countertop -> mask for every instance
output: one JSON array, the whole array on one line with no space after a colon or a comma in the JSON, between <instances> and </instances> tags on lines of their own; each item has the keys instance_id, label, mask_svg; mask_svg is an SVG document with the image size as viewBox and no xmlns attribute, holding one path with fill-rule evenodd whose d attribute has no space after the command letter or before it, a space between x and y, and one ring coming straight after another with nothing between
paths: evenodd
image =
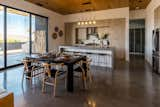
<instances>
[{"instance_id":1,"label":"countertop","mask_svg":"<svg viewBox=\"0 0 160 107\"><path fill-rule=\"evenodd\" d=\"M114 47L107 47L93 46L79 45L62 45L58 47L61 48L70 48L74 49L72 48L80 49L84 49L97 50L112 50L110 51L114 50Z\"/></svg>"}]
</instances>

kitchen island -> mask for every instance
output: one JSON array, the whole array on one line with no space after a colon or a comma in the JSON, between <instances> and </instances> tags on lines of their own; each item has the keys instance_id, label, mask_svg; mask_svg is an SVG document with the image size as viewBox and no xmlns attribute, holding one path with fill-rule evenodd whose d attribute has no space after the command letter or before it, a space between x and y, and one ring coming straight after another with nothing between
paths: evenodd
<instances>
[{"instance_id":1,"label":"kitchen island","mask_svg":"<svg viewBox=\"0 0 160 107\"><path fill-rule=\"evenodd\" d=\"M70 54L79 53L77 54L85 55L90 58L92 59L92 61L91 65L97 66L106 67L113 69L114 67L114 48L112 47L108 47L92 46L88 46L84 45L86 46L78 45L61 45L63 46L59 46L59 50L62 52Z\"/></svg>"}]
</instances>

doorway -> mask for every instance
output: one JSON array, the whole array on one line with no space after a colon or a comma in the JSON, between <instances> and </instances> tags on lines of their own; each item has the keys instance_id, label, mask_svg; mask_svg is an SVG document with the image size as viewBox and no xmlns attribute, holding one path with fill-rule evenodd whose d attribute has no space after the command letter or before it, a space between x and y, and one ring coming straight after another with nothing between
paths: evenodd
<instances>
[{"instance_id":1,"label":"doorway","mask_svg":"<svg viewBox=\"0 0 160 107\"><path fill-rule=\"evenodd\" d=\"M136 20L130 20L129 36L129 49L130 57L131 59L135 58L135 57L139 59L139 58L142 59L140 58L144 59L145 49L145 20L143 19L140 19Z\"/></svg>"}]
</instances>

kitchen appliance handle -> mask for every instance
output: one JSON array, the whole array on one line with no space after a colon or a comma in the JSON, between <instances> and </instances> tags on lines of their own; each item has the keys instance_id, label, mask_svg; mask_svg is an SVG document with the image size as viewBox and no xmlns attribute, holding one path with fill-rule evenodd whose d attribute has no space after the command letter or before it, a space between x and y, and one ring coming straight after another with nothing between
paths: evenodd
<instances>
[{"instance_id":1,"label":"kitchen appliance handle","mask_svg":"<svg viewBox=\"0 0 160 107\"><path fill-rule=\"evenodd\" d=\"M156 44L155 41L156 43L155 37L156 39L156 33L154 31L153 36L152 44L153 46L153 51L156 51Z\"/></svg>"}]
</instances>

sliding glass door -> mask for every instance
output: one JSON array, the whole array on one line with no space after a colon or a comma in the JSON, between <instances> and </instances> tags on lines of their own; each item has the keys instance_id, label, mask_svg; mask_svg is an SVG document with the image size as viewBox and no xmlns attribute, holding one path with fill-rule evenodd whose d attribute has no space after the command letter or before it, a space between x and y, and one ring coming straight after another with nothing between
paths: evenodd
<instances>
[{"instance_id":1,"label":"sliding glass door","mask_svg":"<svg viewBox=\"0 0 160 107\"><path fill-rule=\"evenodd\" d=\"M48 18L46 17L30 13L31 12L25 12L25 11L9 7L0 5L0 69L6 68L12 66L14 66L20 64L22 59L27 55L31 55L33 53L45 53L47 50L48 44L47 46L48 40Z\"/></svg>"},{"instance_id":2,"label":"sliding glass door","mask_svg":"<svg viewBox=\"0 0 160 107\"><path fill-rule=\"evenodd\" d=\"M0 68L4 68L4 7L2 6L0 6Z\"/></svg>"},{"instance_id":3,"label":"sliding glass door","mask_svg":"<svg viewBox=\"0 0 160 107\"><path fill-rule=\"evenodd\" d=\"M46 44L47 30L47 25L48 27L47 20L48 19L39 16L33 15L32 15L31 19L32 17L32 53L45 53L46 51L46 46L47 48Z\"/></svg>"},{"instance_id":4,"label":"sliding glass door","mask_svg":"<svg viewBox=\"0 0 160 107\"><path fill-rule=\"evenodd\" d=\"M19 64L22 59L28 54L29 54L29 13L24 12L9 8L7 8L7 66L11 66L14 65Z\"/></svg>"}]
</instances>

